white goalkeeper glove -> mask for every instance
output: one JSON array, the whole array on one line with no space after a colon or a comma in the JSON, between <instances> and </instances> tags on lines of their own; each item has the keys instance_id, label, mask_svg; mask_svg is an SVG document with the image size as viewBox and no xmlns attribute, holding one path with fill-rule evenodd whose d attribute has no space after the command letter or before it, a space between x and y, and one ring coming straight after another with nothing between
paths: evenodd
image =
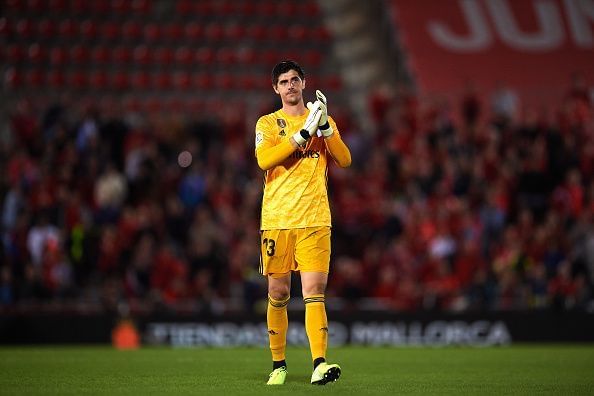
<instances>
[{"instance_id":1,"label":"white goalkeeper glove","mask_svg":"<svg viewBox=\"0 0 594 396\"><path fill-rule=\"evenodd\" d=\"M316 96L321 105L322 113L319 122L319 128L322 134L325 138L329 137L333 134L333 130L328 121L327 102L326 98L322 92L316 89Z\"/></svg>"},{"instance_id":2,"label":"white goalkeeper glove","mask_svg":"<svg viewBox=\"0 0 594 396\"><path fill-rule=\"evenodd\" d=\"M308 101L307 106L310 112L303 125L301 130L293 135L293 139L297 142L298 145L302 146L306 143L309 138L315 134L318 129L319 123L320 118L322 114L321 103L317 101L313 103L309 102Z\"/></svg>"}]
</instances>

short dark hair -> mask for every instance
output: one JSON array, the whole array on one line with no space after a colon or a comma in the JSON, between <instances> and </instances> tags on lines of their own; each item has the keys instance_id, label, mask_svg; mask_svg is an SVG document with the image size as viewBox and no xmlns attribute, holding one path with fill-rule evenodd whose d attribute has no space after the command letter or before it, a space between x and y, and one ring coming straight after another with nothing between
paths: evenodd
<instances>
[{"instance_id":1,"label":"short dark hair","mask_svg":"<svg viewBox=\"0 0 594 396\"><path fill-rule=\"evenodd\" d=\"M301 66L297 62L290 60L283 60L274 66L271 77L272 77L272 82L273 86L276 86L280 75L294 69L298 74L302 81L305 76L305 74Z\"/></svg>"}]
</instances>

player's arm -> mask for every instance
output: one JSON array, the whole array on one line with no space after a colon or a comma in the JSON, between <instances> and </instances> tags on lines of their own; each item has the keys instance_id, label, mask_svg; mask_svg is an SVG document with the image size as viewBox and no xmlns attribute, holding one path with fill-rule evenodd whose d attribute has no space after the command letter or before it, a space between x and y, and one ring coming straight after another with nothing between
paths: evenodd
<instances>
[{"instance_id":1,"label":"player's arm","mask_svg":"<svg viewBox=\"0 0 594 396\"><path fill-rule=\"evenodd\" d=\"M316 90L316 96L320 105L322 113L319 122L319 128L324 138L327 150L328 150L337 165L344 168L350 166L351 162L351 156L350 151L340 136L336 124L332 118L328 116L327 107L327 100L321 91Z\"/></svg>"},{"instance_id":2,"label":"player's arm","mask_svg":"<svg viewBox=\"0 0 594 396\"><path fill-rule=\"evenodd\" d=\"M327 150L331 155L337 165L343 168L350 166L352 161L350 151L347 146L342 139L339 133L336 125L333 119L329 118L328 119L329 124L333 131L328 137L324 137L324 141L326 145Z\"/></svg>"},{"instance_id":3,"label":"player's arm","mask_svg":"<svg viewBox=\"0 0 594 396\"><path fill-rule=\"evenodd\" d=\"M321 111L318 101L314 104L308 103L308 107L310 112L301 130L289 138L276 145L271 145L270 141L267 137L266 131L270 130L270 126L266 125L265 121L261 118L256 125L256 155L258 164L262 170L267 170L282 163L287 158L300 146L304 146L309 138L317 131L319 120L321 115Z\"/></svg>"}]
</instances>

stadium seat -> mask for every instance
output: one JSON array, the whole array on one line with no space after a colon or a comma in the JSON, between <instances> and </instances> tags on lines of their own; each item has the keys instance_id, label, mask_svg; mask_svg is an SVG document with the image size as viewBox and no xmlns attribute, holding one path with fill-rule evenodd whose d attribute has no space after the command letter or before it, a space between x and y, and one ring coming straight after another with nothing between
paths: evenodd
<instances>
[{"instance_id":1,"label":"stadium seat","mask_svg":"<svg viewBox=\"0 0 594 396\"><path fill-rule=\"evenodd\" d=\"M244 37L246 33L246 29L245 28L242 24L238 23L231 23L224 27L225 35L225 36L228 40L236 42L240 40Z\"/></svg>"},{"instance_id":2,"label":"stadium seat","mask_svg":"<svg viewBox=\"0 0 594 396\"><path fill-rule=\"evenodd\" d=\"M194 10L193 3L191 0L178 0L175 5L175 11L180 15L185 16L190 15L192 14Z\"/></svg>"},{"instance_id":3,"label":"stadium seat","mask_svg":"<svg viewBox=\"0 0 594 396\"><path fill-rule=\"evenodd\" d=\"M69 19L65 19L60 22L58 29L59 35L60 33L61 38L69 40L78 35L78 26L73 20Z\"/></svg>"},{"instance_id":4,"label":"stadium seat","mask_svg":"<svg viewBox=\"0 0 594 396\"><path fill-rule=\"evenodd\" d=\"M151 62L152 60L152 54L148 46L144 45L139 45L134 49L133 56L134 62L141 65L145 66Z\"/></svg>"},{"instance_id":5,"label":"stadium seat","mask_svg":"<svg viewBox=\"0 0 594 396\"><path fill-rule=\"evenodd\" d=\"M132 75L131 80L131 86L136 89L144 90L149 88L151 80L149 75L147 72L143 71L137 71Z\"/></svg>"},{"instance_id":6,"label":"stadium seat","mask_svg":"<svg viewBox=\"0 0 594 396\"><path fill-rule=\"evenodd\" d=\"M43 71L36 69L32 70L29 70L26 74L25 80L27 85L32 88L39 88L43 86L45 81L45 76L43 72Z\"/></svg>"},{"instance_id":7,"label":"stadium seat","mask_svg":"<svg viewBox=\"0 0 594 396\"><path fill-rule=\"evenodd\" d=\"M108 77L105 71L101 70L96 70L90 74L89 82L92 88L93 88L97 90L104 90L108 85Z\"/></svg>"},{"instance_id":8,"label":"stadium seat","mask_svg":"<svg viewBox=\"0 0 594 396\"><path fill-rule=\"evenodd\" d=\"M307 39L307 29L304 25L300 24L293 24L289 26L288 31L288 36L290 40L299 41L303 41Z\"/></svg>"},{"instance_id":9,"label":"stadium seat","mask_svg":"<svg viewBox=\"0 0 594 396\"><path fill-rule=\"evenodd\" d=\"M67 0L49 0L48 5L48 10L53 14L61 14L65 12L67 7Z\"/></svg>"},{"instance_id":10,"label":"stadium seat","mask_svg":"<svg viewBox=\"0 0 594 396\"><path fill-rule=\"evenodd\" d=\"M213 87L213 82L211 76L206 73L198 73L194 75L193 76L193 86L199 89L200 90L207 90Z\"/></svg>"},{"instance_id":11,"label":"stadium seat","mask_svg":"<svg viewBox=\"0 0 594 396\"><path fill-rule=\"evenodd\" d=\"M46 81L48 85L54 88L60 88L64 86L65 84L65 78L63 74L60 70L50 70L47 75L46 80Z\"/></svg>"},{"instance_id":12,"label":"stadium seat","mask_svg":"<svg viewBox=\"0 0 594 396\"><path fill-rule=\"evenodd\" d=\"M110 77L110 85L114 88L120 90L124 90L128 88L129 86L129 81L127 73L124 71L118 71L113 73Z\"/></svg>"},{"instance_id":13,"label":"stadium seat","mask_svg":"<svg viewBox=\"0 0 594 396\"><path fill-rule=\"evenodd\" d=\"M143 34L144 40L148 43L153 43L158 41L161 37L161 29L159 25L160 24L152 23L148 23L144 25L143 30Z\"/></svg>"},{"instance_id":14,"label":"stadium seat","mask_svg":"<svg viewBox=\"0 0 594 396\"><path fill-rule=\"evenodd\" d=\"M50 59L50 63L55 66L61 66L66 64L69 59L68 51L65 48L61 47L53 47L50 51L49 57Z\"/></svg>"},{"instance_id":15,"label":"stadium seat","mask_svg":"<svg viewBox=\"0 0 594 396\"><path fill-rule=\"evenodd\" d=\"M95 40L97 36L97 25L94 20L88 19L84 21L83 21L80 26L80 32L83 38L83 39L91 41Z\"/></svg>"},{"instance_id":16,"label":"stadium seat","mask_svg":"<svg viewBox=\"0 0 594 396\"><path fill-rule=\"evenodd\" d=\"M121 34L120 29L120 24L110 21L103 23L100 27L100 36L102 40L115 41L119 40Z\"/></svg>"},{"instance_id":17,"label":"stadium seat","mask_svg":"<svg viewBox=\"0 0 594 396\"><path fill-rule=\"evenodd\" d=\"M176 43L182 40L184 34L182 26L179 25L181 24L175 23L168 23L163 29L163 31L165 38Z\"/></svg>"},{"instance_id":18,"label":"stadium seat","mask_svg":"<svg viewBox=\"0 0 594 396\"><path fill-rule=\"evenodd\" d=\"M40 38L45 39L50 39L54 37L56 33L57 29L56 25L55 24L52 20L46 19L42 19L38 24L38 30Z\"/></svg>"},{"instance_id":19,"label":"stadium seat","mask_svg":"<svg viewBox=\"0 0 594 396\"><path fill-rule=\"evenodd\" d=\"M265 39L267 34L266 31L265 27L260 24L256 23L251 25L246 28L246 34L248 38L258 41L264 40Z\"/></svg>"},{"instance_id":20,"label":"stadium seat","mask_svg":"<svg viewBox=\"0 0 594 396\"><path fill-rule=\"evenodd\" d=\"M158 47L154 52L154 62L162 66L166 66L170 65L173 61L174 58L174 54L170 47Z\"/></svg>"},{"instance_id":21,"label":"stadium seat","mask_svg":"<svg viewBox=\"0 0 594 396\"><path fill-rule=\"evenodd\" d=\"M170 88L171 88L171 79L170 72L166 71L165 72L161 72L157 73L153 76L153 87L162 90L166 90Z\"/></svg>"},{"instance_id":22,"label":"stadium seat","mask_svg":"<svg viewBox=\"0 0 594 396\"><path fill-rule=\"evenodd\" d=\"M199 48L196 52L195 57L196 62L200 64L207 65L209 65L213 63L215 59L215 55L213 49L210 47L205 47L207 46Z\"/></svg>"},{"instance_id":23,"label":"stadium seat","mask_svg":"<svg viewBox=\"0 0 594 396\"><path fill-rule=\"evenodd\" d=\"M257 59L257 54L256 52L253 48L245 46L244 47L240 47L236 52L236 58L239 63L246 65L250 65L255 63Z\"/></svg>"},{"instance_id":24,"label":"stadium seat","mask_svg":"<svg viewBox=\"0 0 594 396\"><path fill-rule=\"evenodd\" d=\"M75 89L81 89L87 86L88 81L87 76L85 72L81 70L75 70L68 72L66 79L69 86Z\"/></svg>"},{"instance_id":25,"label":"stadium seat","mask_svg":"<svg viewBox=\"0 0 594 396\"><path fill-rule=\"evenodd\" d=\"M29 46L28 51L28 58L30 62L35 63L41 63L45 61L46 57L46 50L38 43L34 43Z\"/></svg>"},{"instance_id":26,"label":"stadium seat","mask_svg":"<svg viewBox=\"0 0 594 396\"><path fill-rule=\"evenodd\" d=\"M219 41L223 39L225 34L224 28L223 27L220 23L216 22L211 22L206 25L205 29L204 34L207 39L211 41Z\"/></svg>"},{"instance_id":27,"label":"stadium seat","mask_svg":"<svg viewBox=\"0 0 594 396\"><path fill-rule=\"evenodd\" d=\"M203 30L202 25L196 22L192 22L188 24L187 24L184 29L185 34L185 38L192 41L197 41L201 39L203 34Z\"/></svg>"},{"instance_id":28,"label":"stadium seat","mask_svg":"<svg viewBox=\"0 0 594 396\"><path fill-rule=\"evenodd\" d=\"M176 49L174 56L174 61L182 65L191 65L194 61L194 54L192 50L191 50L187 47L181 47Z\"/></svg>"},{"instance_id":29,"label":"stadium seat","mask_svg":"<svg viewBox=\"0 0 594 396\"><path fill-rule=\"evenodd\" d=\"M174 74L173 83L174 87L178 89L184 90L189 89L192 87L192 79L191 75L187 72L177 72Z\"/></svg>"},{"instance_id":30,"label":"stadium seat","mask_svg":"<svg viewBox=\"0 0 594 396\"><path fill-rule=\"evenodd\" d=\"M114 49L113 50L112 60L118 64L120 64L120 65L129 63L132 57L131 52L129 48L125 46L119 46Z\"/></svg>"},{"instance_id":31,"label":"stadium seat","mask_svg":"<svg viewBox=\"0 0 594 396\"><path fill-rule=\"evenodd\" d=\"M288 37L288 29L286 25L280 23L276 23L269 26L268 30L268 34L273 40L278 41L285 41Z\"/></svg>"},{"instance_id":32,"label":"stadium seat","mask_svg":"<svg viewBox=\"0 0 594 396\"><path fill-rule=\"evenodd\" d=\"M70 58L74 63L79 64L83 64L88 62L89 58L89 51L86 45L78 44L71 47L70 54Z\"/></svg>"},{"instance_id":33,"label":"stadium seat","mask_svg":"<svg viewBox=\"0 0 594 396\"><path fill-rule=\"evenodd\" d=\"M5 0L4 2L4 6L6 10L11 11L22 11L26 9L26 5L25 0Z\"/></svg>"},{"instance_id":34,"label":"stadium seat","mask_svg":"<svg viewBox=\"0 0 594 396\"><path fill-rule=\"evenodd\" d=\"M17 64L21 62L25 59L25 51L21 45L15 44L11 44L7 46L6 55L5 55L10 64Z\"/></svg>"},{"instance_id":35,"label":"stadium seat","mask_svg":"<svg viewBox=\"0 0 594 396\"><path fill-rule=\"evenodd\" d=\"M235 50L231 48L227 47L222 47L217 50L216 55L216 61L220 64L224 66L229 66L236 62L236 57Z\"/></svg>"},{"instance_id":36,"label":"stadium seat","mask_svg":"<svg viewBox=\"0 0 594 396\"><path fill-rule=\"evenodd\" d=\"M35 28L33 23L28 19L22 19L17 22L16 29L16 31L20 39L28 39L32 37L35 33Z\"/></svg>"},{"instance_id":37,"label":"stadium seat","mask_svg":"<svg viewBox=\"0 0 594 396\"><path fill-rule=\"evenodd\" d=\"M132 4L130 0L111 0L111 11L116 14L119 15L127 15L130 13Z\"/></svg>"},{"instance_id":38,"label":"stadium seat","mask_svg":"<svg viewBox=\"0 0 594 396\"><path fill-rule=\"evenodd\" d=\"M7 87L12 88L16 88L20 87L23 83L23 78L22 74L16 69L14 68L10 68L5 72L4 77L4 82Z\"/></svg>"},{"instance_id":39,"label":"stadium seat","mask_svg":"<svg viewBox=\"0 0 594 396\"><path fill-rule=\"evenodd\" d=\"M140 25L136 22L132 21L125 22L122 28L122 35L124 39L133 42L137 41L141 36L142 34L142 29Z\"/></svg>"},{"instance_id":40,"label":"stadium seat","mask_svg":"<svg viewBox=\"0 0 594 396\"><path fill-rule=\"evenodd\" d=\"M40 14L46 11L46 6L47 0L28 0L27 3L27 13L32 14Z\"/></svg>"},{"instance_id":41,"label":"stadium seat","mask_svg":"<svg viewBox=\"0 0 594 396\"><path fill-rule=\"evenodd\" d=\"M107 64L111 61L111 51L105 46L100 46L93 48L91 52L91 59L94 64L106 65Z\"/></svg>"},{"instance_id":42,"label":"stadium seat","mask_svg":"<svg viewBox=\"0 0 594 396\"><path fill-rule=\"evenodd\" d=\"M132 9L134 13L142 15L146 15L150 13L151 9L151 5L152 3L148 0L133 0L132 5Z\"/></svg>"},{"instance_id":43,"label":"stadium seat","mask_svg":"<svg viewBox=\"0 0 594 396\"><path fill-rule=\"evenodd\" d=\"M0 17L0 37L7 37L11 35L12 33L12 27L10 23L6 17Z\"/></svg>"}]
</instances>

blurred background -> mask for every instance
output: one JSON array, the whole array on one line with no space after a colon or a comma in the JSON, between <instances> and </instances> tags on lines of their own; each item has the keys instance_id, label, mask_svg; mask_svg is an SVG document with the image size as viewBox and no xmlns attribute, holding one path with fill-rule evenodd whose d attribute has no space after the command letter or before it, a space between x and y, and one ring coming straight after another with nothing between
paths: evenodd
<instances>
[{"instance_id":1,"label":"blurred background","mask_svg":"<svg viewBox=\"0 0 594 396\"><path fill-rule=\"evenodd\" d=\"M237 1L227 0L5 0L0 3L0 194L1 226L0 263L0 311L3 342L99 341L119 318L133 318L144 338L153 318L190 321L264 317L267 285L259 273L259 217L263 176L254 159L254 128L257 118L279 107L270 79L271 68L282 59L294 59L305 68L308 101L318 88L328 96L330 111L353 154L353 165L346 170L331 165L329 180L334 228L328 310L338 318L403 318L424 323L432 317L490 319L504 317L505 331L516 337L512 318L538 317L557 326L560 314L572 314L591 341L594 310L594 2L589 0L449 0L445 1L367 0ZM302 310L299 283L295 278L291 310ZM38 323L61 335L44 334Z\"/></svg>"}]
</instances>

